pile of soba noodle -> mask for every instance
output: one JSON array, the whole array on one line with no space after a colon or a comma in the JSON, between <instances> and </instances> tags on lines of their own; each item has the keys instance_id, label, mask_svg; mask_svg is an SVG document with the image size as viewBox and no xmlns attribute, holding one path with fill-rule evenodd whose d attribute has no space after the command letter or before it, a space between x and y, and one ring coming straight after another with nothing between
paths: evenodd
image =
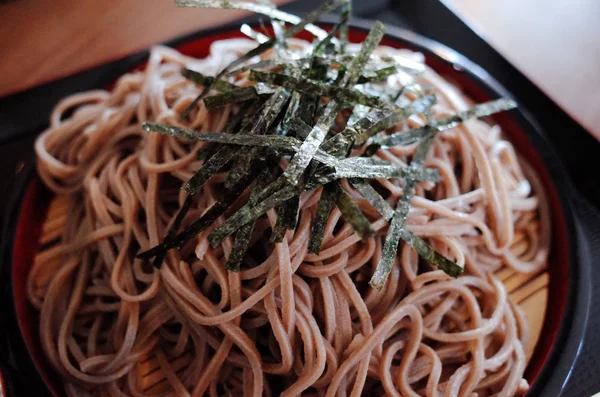
<instances>
[{"instance_id":1,"label":"pile of soba noodle","mask_svg":"<svg viewBox=\"0 0 600 397\"><path fill-rule=\"evenodd\" d=\"M46 246L29 276L28 291L31 302L40 312L41 345L50 363L61 376L69 396L376 396L513 396L526 392L524 342L528 339L524 316L508 299L503 285L492 273L506 266L523 273L539 271L546 263L550 234L549 215L540 183L501 135L500 128L477 119L438 134L424 164L440 171L441 183L419 183L408 218L408 228L466 269L457 280L421 261L414 250L402 242L389 278L381 292L367 285L380 258L388 223L344 180L342 184L370 219L377 235L362 241L335 208L331 214L319 256L308 252L307 245L320 189L302 194L298 225L278 244L270 244L268 238L277 216L273 209L259 220L240 272L228 272L223 266L233 244L230 238L214 250L206 239L214 225L178 251L170 250L160 271L134 255L161 242L185 195L179 188L203 163L196 154L205 144L144 132L140 127L144 120L183 125L202 131L220 131L237 108L228 107L208 112L201 102L185 122L177 118L203 89L181 77L181 65L212 75L257 44L243 39L215 42L207 59L192 59L164 46L153 49L146 69L122 76L111 91L92 91L64 98L52 113L50 126L36 141L40 177L51 190L68 198L67 223L59 242ZM387 79L390 90L415 80L433 87L439 98L432 115L440 119L472 105L458 90L430 69L416 78L402 72ZM184 223L192 222L215 203L226 175L219 172L203 188ZM381 149L376 155L395 164L406 165L417 145ZM392 206L400 199L404 180L378 180ZM381 46L376 53L423 62L420 54ZM423 116L414 116L394 128L395 132L425 124ZM301 52L308 44L294 39L289 47ZM237 84L250 84L241 75ZM236 207L250 194L245 192Z\"/></svg>"}]
</instances>

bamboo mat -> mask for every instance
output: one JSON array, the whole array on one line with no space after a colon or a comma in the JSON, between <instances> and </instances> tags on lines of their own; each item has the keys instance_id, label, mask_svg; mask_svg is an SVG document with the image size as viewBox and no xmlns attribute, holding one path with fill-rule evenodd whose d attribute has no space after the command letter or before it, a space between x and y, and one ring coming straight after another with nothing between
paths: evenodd
<instances>
[{"instance_id":1,"label":"bamboo mat","mask_svg":"<svg viewBox=\"0 0 600 397\"><path fill-rule=\"evenodd\" d=\"M518 274L510 268L503 268L495 273L496 277L504 283L510 300L515 303L525 312L529 331L525 351L527 360L529 360L539 339L544 321L547 303L549 276L546 270L537 273L527 274ZM63 196L57 196L50 205L46 220L43 227L40 246L43 250L50 243L58 241L67 219L67 199ZM153 356L147 359L138 367L140 384L144 390L150 393L159 393L167 390L170 386L166 380L164 371L160 371L158 360ZM191 352L185 352L180 356L172 359L171 363L175 372L182 371L192 360ZM511 250L518 255L520 251L527 249L523 235L517 235Z\"/></svg>"}]
</instances>

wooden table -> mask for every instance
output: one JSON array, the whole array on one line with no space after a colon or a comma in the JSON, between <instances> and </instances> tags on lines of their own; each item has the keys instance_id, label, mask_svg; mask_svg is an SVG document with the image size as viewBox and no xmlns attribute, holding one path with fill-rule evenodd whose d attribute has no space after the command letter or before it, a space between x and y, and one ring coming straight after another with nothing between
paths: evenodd
<instances>
[{"instance_id":1,"label":"wooden table","mask_svg":"<svg viewBox=\"0 0 600 397\"><path fill-rule=\"evenodd\" d=\"M27 0L11 0L0 3L0 97L51 80L142 50L152 45L190 32L224 23L242 17L248 13L230 10L216 10L181 8L176 7L173 0L112 0L108 1L86 0L67 0L49 1ZM277 5L289 0L274 0Z\"/></svg>"},{"instance_id":2,"label":"wooden table","mask_svg":"<svg viewBox=\"0 0 600 397\"><path fill-rule=\"evenodd\" d=\"M441 0L492 46L576 120L600 140L600 0Z\"/></svg>"}]
</instances>

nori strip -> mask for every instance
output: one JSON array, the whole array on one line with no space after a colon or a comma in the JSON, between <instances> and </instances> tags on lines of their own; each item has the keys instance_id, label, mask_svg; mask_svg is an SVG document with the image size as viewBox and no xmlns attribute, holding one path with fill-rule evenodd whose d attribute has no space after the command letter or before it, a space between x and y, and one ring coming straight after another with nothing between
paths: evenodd
<instances>
[{"instance_id":1,"label":"nori strip","mask_svg":"<svg viewBox=\"0 0 600 397\"><path fill-rule=\"evenodd\" d=\"M185 200L183 204L178 211L174 221L170 227L163 241L165 245L171 244L179 229L193 202L193 195L188 195ZM159 252L154 259L152 264L155 268L160 269L166 255L166 249L165 251Z\"/></svg>"},{"instance_id":2,"label":"nori strip","mask_svg":"<svg viewBox=\"0 0 600 397\"><path fill-rule=\"evenodd\" d=\"M346 87L355 85L364 67L370 58L371 54L381 40L385 32L385 25L379 21L375 21L374 25L361 45L360 51L353 60L344 79Z\"/></svg>"},{"instance_id":3,"label":"nori strip","mask_svg":"<svg viewBox=\"0 0 600 397\"><path fill-rule=\"evenodd\" d=\"M452 128L465 121L470 119L484 117L503 111L510 110L518 106L512 99L498 99L476 105L471 108L431 124L401 132L395 133L388 136L373 139L373 143L377 144L382 147L389 147L411 143L425 138L432 131L438 132Z\"/></svg>"},{"instance_id":4,"label":"nori strip","mask_svg":"<svg viewBox=\"0 0 600 397\"><path fill-rule=\"evenodd\" d=\"M184 67L183 66L181 73L184 78L204 87L209 86L216 90L222 92L240 88L236 85L223 80L215 80L215 78L211 76L207 76L197 71Z\"/></svg>"},{"instance_id":5,"label":"nori strip","mask_svg":"<svg viewBox=\"0 0 600 397\"><path fill-rule=\"evenodd\" d=\"M337 100L331 99L327 105L323 114L304 141L300 149L293 157L284 173L284 176L288 182L293 185L297 184L301 175L307 167L323 141L332 125L341 107ZM341 86L353 86L358 78L362 69L367 61L370 55L383 36L385 28L381 22L377 21L362 44L359 52L354 59L347 72L341 82Z\"/></svg>"},{"instance_id":6,"label":"nori strip","mask_svg":"<svg viewBox=\"0 0 600 397\"><path fill-rule=\"evenodd\" d=\"M340 28L339 30L340 34L340 52L343 53L345 52L348 41L348 23L350 18L352 14L352 0L346 0L344 4L341 6L340 13L340 24L339 22Z\"/></svg>"},{"instance_id":7,"label":"nori strip","mask_svg":"<svg viewBox=\"0 0 600 397\"><path fill-rule=\"evenodd\" d=\"M369 221L361 211L353 200L343 188L337 180L324 186L324 188L328 191L336 205L340 210L345 220L352 226L355 231L362 239L374 235L374 232Z\"/></svg>"},{"instance_id":8,"label":"nori strip","mask_svg":"<svg viewBox=\"0 0 600 397\"><path fill-rule=\"evenodd\" d=\"M250 240L255 227L255 222L250 222L237 230L233 238L233 247L226 261L225 268L231 271L239 271L241 262L246 251L247 251ZM272 173L270 167L263 167L253 186L251 193L251 197L259 193L269 181L272 176ZM271 160L267 160L266 165L270 165Z\"/></svg>"},{"instance_id":9,"label":"nori strip","mask_svg":"<svg viewBox=\"0 0 600 397\"><path fill-rule=\"evenodd\" d=\"M373 287L378 290L381 290L391 271L397 251L402 232L410 206L410 202L414 194L414 187L417 181L408 180L403 190L403 197L398 201L395 213L390 222L382 251L381 258L369 283Z\"/></svg>"},{"instance_id":10,"label":"nori strip","mask_svg":"<svg viewBox=\"0 0 600 397\"><path fill-rule=\"evenodd\" d=\"M388 77L397 73L398 71L395 66L390 66L374 71L368 75L363 75L358 78L357 84L363 84L370 83L381 82L385 81Z\"/></svg>"},{"instance_id":11,"label":"nori strip","mask_svg":"<svg viewBox=\"0 0 600 397\"><path fill-rule=\"evenodd\" d=\"M166 241L148 250L137 255L138 258L146 259L151 258L166 250L183 246L187 242L203 230L207 228L233 204L239 197L258 173L254 168L251 172L248 173L229 189L226 189L215 204L203 215L191 224L184 228L182 232L178 234L168 243Z\"/></svg>"},{"instance_id":12,"label":"nori strip","mask_svg":"<svg viewBox=\"0 0 600 397\"><path fill-rule=\"evenodd\" d=\"M210 96L204 98L204 103L207 109L212 110L224 106L231 104L243 102L253 99L259 96L259 94L254 86L248 86L244 87L237 87L229 91L214 95Z\"/></svg>"},{"instance_id":13,"label":"nori strip","mask_svg":"<svg viewBox=\"0 0 600 397\"><path fill-rule=\"evenodd\" d=\"M258 118L250 131L250 135L264 135L286 105L290 95L286 90L279 88L275 92L264 104ZM230 170L225 186L228 187L251 167L248 166L258 154L260 149L256 147L254 147L248 151L243 151L236 159Z\"/></svg>"},{"instance_id":14,"label":"nori strip","mask_svg":"<svg viewBox=\"0 0 600 397\"><path fill-rule=\"evenodd\" d=\"M376 190L368 183L362 179L358 178L350 178L349 181L352 186L357 189L382 216L385 219L389 221L394 215L394 210Z\"/></svg>"},{"instance_id":15,"label":"nori strip","mask_svg":"<svg viewBox=\"0 0 600 397\"><path fill-rule=\"evenodd\" d=\"M298 150L300 143L296 138L274 135L266 135L234 134L207 132L201 132L187 128L175 127L163 124L150 122L146 122L143 126L145 130L159 133L165 135L169 135L213 143L217 143L230 145L251 146L267 147L272 146L277 149L283 150L294 151Z\"/></svg>"},{"instance_id":16,"label":"nori strip","mask_svg":"<svg viewBox=\"0 0 600 397\"><path fill-rule=\"evenodd\" d=\"M200 167L190 179L184 183L183 188L188 194L195 195L201 188L204 184L214 173L218 171L233 158L238 149L232 146L223 146Z\"/></svg>"},{"instance_id":17,"label":"nori strip","mask_svg":"<svg viewBox=\"0 0 600 397\"><path fill-rule=\"evenodd\" d=\"M240 28L240 31L244 34L250 38L254 39L256 41L260 44L267 42L270 38L262 33L258 32L253 29L247 24L242 24Z\"/></svg>"},{"instance_id":18,"label":"nori strip","mask_svg":"<svg viewBox=\"0 0 600 397\"><path fill-rule=\"evenodd\" d=\"M298 220L299 204L299 196L294 196L277 208L277 219L271 235L270 242L281 243L287 230L295 229Z\"/></svg>"},{"instance_id":19,"label":"nori strip","mask_svg":"<svg viewBox=\"0 0 600 397\"><path fill-rule=\"evenodd\" d=\"M310 80L297 78L289 75L275 72L267 72L255 70L251 70L248 78L250 80L278 86L303 93L313 95L336 98L336 100L362 104L378 108L385 107L390 105L380 98L364 94L359 91L333 85L328 85L324 83Z\"/></svg>"},{"instance_id":20,"label":"nori strip","mask_svg":"<svg viewBox=\"0 0 600 397\"><path fill-rule=\"evenodd\" d=\"M410 203L415 193L416 180L408 179L404 187L402 196L396 206L395 213L390 223L382 251L382 256L369 283L370 285L379 290L383 287L392 268L398 247L399 242L403 232L410 207ZM422 143L419 147L411 162L411 166L420 166L424 161L434 136L432 132L427 140Z\"/></svg>"},{"instance_id":21,"label":"nori strip","mask_svg":"<svg viewBox=\"0 0 600 397\"><path fill-rule=\"evenodd\" d=\"M383 130L390 128L414 114L422 114L427 112L436 103L436 99L435 95L428 95L412 102L406 107L395 109L386 117L381 119L369 127L362 130L357 138L356 137L355 143L359 145L367 141L372 136Z\"/></svg>"},{"instance_id":22,"label":"nori strip","mask_svg":"<svg viewBox=\"0 0 600 397\"><path fill-rule=\"evenodd\" d=\"M366 163L354 162L347 162L355 159L353 157L348 159L340 160L335 166L335 172L314 176L315 181L321 184L326 184L334 180L345 178L360 178L373 179L380 178L384 179L397 178L403 178L436 182L440 181L438 170L412 166L406 167L400 167L393 165L384 165L374 164L370 165Z\"/></svg>"},{"instance_id":23,"label":"nori strip","mask_svg":"<svg viewBox=\"0 0 600 397\"><path fill-rule=\"evenodd\" d=\"M288 185L263 200L257 200L253 203L249 202L225 221L225 223L213 231L208 237L212 247L218 246L223 240L241 227L249 222L253 221L265 213L270 209L286 201L292 197L299 194L302 189L302 185L296 186L292 186Z\"/></svg>"},{"instance_id":24,"label":"nori strip","mask_svg":"<svg viewBox=\"0 0 600 397\"><path fill-rule=\"evenodd\" d=\"M210 0L176 0L177 6L196 7L202 7L231 8L246 9L250 11L260 9L268 12L275 11L271 14L264 14L277 18L274 13L278 14L278 10L268 7L257 5L253 3L239 2L232 3L226 0L221 2ZM284 33L286 38L292 37L299 33L323 14L335 8L340 4L342 0L328 0L318 9L310 13L304 18ZM275 45L278 39L274 38L260 44L257 47L249 51L232 62L219 72L215 78L217 80L224 76L233 69L248 60L261 54ZM207 95L210 90L210 86L206 86L198 96L185 110L179 118L184 119L198 103L201 100ZM254 11L258 12L264 13L260 11Z\"/></svg>"},{"instance_id":25,"label":"nori strip","mask_svg":"<svg viewBox=\"0 0 600 397\"><path fill-rule=\"evenodd\" d=\"M295 15L290 14L269 6L261 5L254 3L242 1L236 1L234 2L226 0L176 0L176 5L179 7L194 7L209 8L232 9L237 9L249 11L265 15L271 18L292 24L297 25L302 22L301 18ZM311 23L315 20L311 20L308 24L307 22L305 29L317 37L321 39L327 36L328 32Z\"/></svg>"},{"instance_id":26,"label":"nori strip","mask_svg":"<svg viewBox=\"0 0 600 397\"><path fill-rule=\"evenodd\" d=\"M317 208L314 220L313 221L309 241L308 250L313 253L319 255L324 235L325 227L335 203L330 194L323 187L323 189Z\"/></svg>"}]
</instances>

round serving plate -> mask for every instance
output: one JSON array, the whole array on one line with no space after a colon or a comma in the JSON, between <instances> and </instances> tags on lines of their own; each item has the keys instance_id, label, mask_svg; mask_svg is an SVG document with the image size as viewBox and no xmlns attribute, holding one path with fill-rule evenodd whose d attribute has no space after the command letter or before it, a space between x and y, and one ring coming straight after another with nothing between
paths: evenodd
<instances>
[{"instance_id":1,"label":"round serving plate","mask_svg":"<svg viewBox=\"0 0 600 397\"><path fill-rule=\"evenodd\" d=\"M531 386L528 396L555 396L560 394L567 380L580 348L586 324L590 298L590 265L585 238L580 231L568 196L573 188L556 154L549 144L540 128L523 108L494 116L494 121L541 178L548 198L552 217L552 246L546 271L529 276L515 275L508 271L496 275L506 284L510 297L524 309L528 316L532 336L528 353L529 362L525 374ZM39 345L38 314L26 299L26 285L27 275L35 260L38 249L47 234L60 228L61 199L52 195L42 184L31 165L29 171L21 172L13 200L8 208L3 236L0 301L2 305L2 341L0 353L0 382L3 375L8 384L8 397L19 395L60 396L64 394L57 375L49 366ZM512 97L505 89L481 68L447 47L406 30L389 26L382 45L419 51L424 54L428 65L459 88L477 103L500 97ZM213 41L243 36L237 23L194 34L169 43L184 54L200 58L208 55L208 49ZM349 35L351 41L362 41L373 22L353 20ZM329 27L333 20L326 18L323 24ZM309 35L299 37L309 39Z\"/></svg>"}]
</instances>

